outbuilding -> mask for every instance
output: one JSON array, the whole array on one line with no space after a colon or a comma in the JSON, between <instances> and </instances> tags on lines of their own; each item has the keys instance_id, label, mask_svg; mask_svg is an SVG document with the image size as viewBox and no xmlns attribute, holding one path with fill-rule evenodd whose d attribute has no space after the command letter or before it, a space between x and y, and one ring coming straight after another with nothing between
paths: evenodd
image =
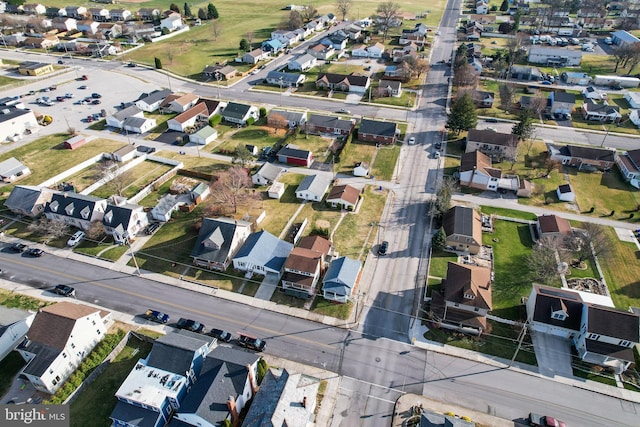
<instances>
[{"instance_id":1,"label":"outbuilding","mask_svg":"<svg viewBox=\"0 0 640 427\"><path fill-rule=\"evenodd\" d=\"M84 145L87 141L85 137L81 135L77 135L64 141L64 146L66 149L70 149L72 150L80 147Z\"/></svg>"}]
</instances>

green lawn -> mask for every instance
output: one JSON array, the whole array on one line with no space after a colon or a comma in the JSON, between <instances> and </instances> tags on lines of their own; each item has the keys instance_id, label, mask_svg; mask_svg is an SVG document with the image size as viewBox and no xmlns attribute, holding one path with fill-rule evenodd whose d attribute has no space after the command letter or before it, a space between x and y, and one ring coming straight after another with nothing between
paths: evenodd
<instances>
[{"instance_id":1,"label":"green lawn","mask_svg":"<svg viewBox=\"0 0 640 427\"><path fill-rule=\"evenodd\" d=\"M429 276L433 277L446 278L447 266L449 262L457 262L457 255L449 252L439 251L434 251L431 256L429 270Z\"/></svg>"},{"instance_id":2,"label":"green lawn","mask_svg":"<svg viewBox=\"0 0 640 427\"><path fill-rule=\"evenodd\" d=\"M401 143L397 143L389 146L383 146L379 149L373 165L371 169L371 175L375 176L376 179L389 180L392 178L399 154L400 153Z\"/></svg>"},{"instance_id":3,"label":"green lawn","mask_svg":"<svg viewBox=\"0 0 640 427\"><path fill-rule=\"evenodd\" d=\"M483 233L483 244L492 246L494 254L494 263L495 279L492 290L493 308L490 313L503 318L512 319L519 319L519 307L521 297L529 295L531 289L532 277L526 266L526 257L530 253L533 243L530 230L528 225L514 222L497 220L494 224L495 233Z\"/></svg>"},{"instance_id":4,"label":"green lawn","mask_svg":"<svg viewBox=\"0 0 640 427\"><path fill-rule=\"evenodd\" d=\"M149 184L173 168L172 166L148 160L143 162L126 172L123 178L116 178L117 185L122 186L121 195L128 198L132 197ZM102 198L107 198L116 193L117 187L113 184L107 183L94 191L91 195Z\"/></svg>"},{"instance_id":5,"label":"green lawn","mask_svg":"<svg viewBox=\"0 0 640 427\"><path fill-rule=\"evenodd\" d=\"M354 306L352 302L348 302L344 304L341 304L329 301L319 296L314 299L311 309L312 312L340 319L345 320L349 317Z\"/></svg>"},{"instance_id":6,"label":"green lawn","mask_svg":"<svg viewBox=\"0 0 640 427\"><path fill-rule=\"evenodd\" d=\"M300 205L300 201L295 196L295 190L305 176L299 174L287 173L278 180L285 184L285 191L280 200L276 199L269 199L265 192L263 196L262 207L267 213L265 219L260 223L259 227L278 237L285 227L285 226Z\"/></svg>"},{"instance_id":7,"label":"green lawn","mask_svg":"<svg viewBox=\"0 0 640 427\"><path fill-rule=\"evenodd\" d=\"M640 253L634 243L620 241L612 228L604 228L606 232L613 249L610 252L599 257L601 267L605 278L613 301L616 307L623 310L628 310L629 306L640 307L640 283L638 278L640 277Z\"/></svg>"},{"instance_id":8,"label":"green lawn","mask_svg":"<svg viewBox=\"0 0 640 427\"><path fill-rule=\"evenodd\" d=\"M481 210L483 214L490 215L494 214L496 215L514 218L529 220L535 220L538 218L535 214L527 212L509 209L503 208L494 207L486 206L482 206Z\"/></svg>"},{"instance_id":9,"label":"green lawn","mask_svg":"<svg viewBox=\"0 0 640 427\"><path fill-rule=\"evenodd\" d=\"M296 220L296 222L302 222L305 218L308 219L308 225L304 234L307 235L311 233L314 229L327 228L322 226L325 221L329 223L329 231L333 230L341 216L340 210L329 206L324 202L317 202L315 203L307 203L303 208Z\"/></svg>"},{"instance_id":10,"label":"green lawn","mask_svg":"<svg viewBox=\"0 0 640 427\"><path fill-rule=\"evenodd\" d=\"M10 308L17 308L22 310L37 311L41 308L51 304L53 304L36 298L2 289L0 289L0 305Z\"/></svg>"},{"instance_id":11,"label":"green lawn","mask_svg":"<svg viewBox=\"0 0 640 427\"><path fill-rule=\"evenodd\" d=\"M20 354L16 351L11 351L4 359L0 361L0 396L4 396L8 391L14 378L26 363Z\"/></svg>"},{"instance_id":12,"label":"green lawn","mask_svg":"<svg viewBox=\"0 0 640 427\"><path fill-rule=\"evenodd\" d=\"M365 162L371 164L371 160L376 150L375 145L368 143L361 142L356 139L353 139L346 144L339 156L340 160L336 168L337 173L352 174L354 165L358 162Z\"/></svg>"},{"instance_id":13,"label":"green lawn","mask_svg":"<svg viewBox=\"0 0 640 427\"><path fill-rule=\"evenodd\" d=\"M256 146L261 150L265 147L272 146L281 140L285 133L285 130L276 130L267 126L260 126L254 125L237 131L225 136L224 140L213 150L218 153L227 154L232 153L238 145L244 145L248 144Z\"/></svg>"},{"instance_id":14,"label":"green lawn","mask_svg":"<svg viewBox=\"0 0 640 427\"><path fill-rule=\"evenodd\" d=\"M576 194L576 199L579 207L582 212L589 211L591 207L595 208L593 216L604 216L615 210L614 220L626 220L629 216L629 212L636 212L637 207L640 203L640 190L635 189L623 180L617 167L608 173L596 172L578 172L573 168L569 168L570 182ZM630 222L636 222L640 219L640 215L636 215Z\"/></svg>"},{"instance_id":15,"label":"green lawn","mask_svg":"<svg viewBox=\"0 0 640 427\"><path fill-rule=\"evenodd\" d=\"M70 406L71 427L102 426L107 427L111 424L109 417L117 402L115 394L129 373L140 359L144 359L151 350L152 343L144 342L132 336L122 351L106 369L99 375L95 381L85 388L75 401Z\"/></svg>"}]
</instances>

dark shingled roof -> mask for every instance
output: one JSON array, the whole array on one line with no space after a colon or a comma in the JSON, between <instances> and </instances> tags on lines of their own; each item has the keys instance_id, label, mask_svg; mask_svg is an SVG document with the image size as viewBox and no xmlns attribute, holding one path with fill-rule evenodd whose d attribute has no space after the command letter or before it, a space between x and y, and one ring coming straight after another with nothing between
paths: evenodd
<instances>
[{"instance_id":1,"label":"dark shingled roof","mask_svg":"<svg viewBox=\"0 0 640 427\"><path fill-rule=\"evenodd\" d=\"M558 288L549 287L547 286L535 285L536 297L533 318L534 321L568 329L576 331L580 329L583 302L579 294ZM567 315L566 319L562 320L552 318L552 313L559 310L563 310Z\"/></svg>"},{"instance_id":2,"label":"dark shingled roof","mask_svg":"<svg viewBox=\"0 0 640 427\"><path fill-rule=\"evenodd\" d=\"M476 142L490 144L503 146L516 147L518 141L517 136L512 134L508 134L497 132L491 130L479 129L470 129L468 132L467 141L471 141Z\"/></svg>"},{"instance_id":3,"label":"dark shingled roof","mask_svg":"<svg viewBox=\"0 0 640 427\"><path fill-rule=\"evenodd\" d=\"M189 336L179 333L171 333L158 338L154 343L152 349L148 357L147 365L170 372L182 375L186 372L190 370L194 357L194 353L203 346L209 344L205 337L201 339L194 336Z\"/></svg>"},{"instance_id":4,"label":"dark shingled roof","mask_svg":"<svg viewBox=\"0 0 640 427\"><path fill-rule=\"evenodd\" d=\"M604 149L593 147L570 145L566 145L559 150L562 155L578 158L610 162L614 162L614 155L615 151L613 150Z\"/></svg>"},{"instance_id":5,"label":"dark shingled roof","mask_svg":"<svg viewBox=\"0 0 640 427\"><path fill-rule=\"evenodd\" d=\"M397 125L395 122L390 122L367 119L362 119L358 132L364 134L369 134L388 137L392 137L396 135Z\"/></svg>"},{"instance_id":6,"label":"dark shingled roof","mask_svg":"<svg viewBox=\"0 0 640 427\"><path fill-rule=\"evenodd\" d=\"M637 343L640 342L640 316L634 314L629 312L601 306L589 305L587 314L588 316L588 322L587 329L589 333L597 334Z\"/></svg>"}]
</instances>

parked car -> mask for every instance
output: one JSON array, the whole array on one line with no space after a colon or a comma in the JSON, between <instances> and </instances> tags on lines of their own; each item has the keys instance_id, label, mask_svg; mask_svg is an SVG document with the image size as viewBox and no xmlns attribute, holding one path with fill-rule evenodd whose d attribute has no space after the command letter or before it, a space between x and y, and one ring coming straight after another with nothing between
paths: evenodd
<instances>
[{"instance_id":1,"label":"parked car","mask_svg":"<svg viewBox=\"0 0 640 427\"><path fill-rule=\"evenodd\" d=\"M170 319L170 317L168 314L155 310L150 309L145 312L144 317L145 319L159 323L167 324Z\"/></svg>"},{"instance_id":2,"label":"parked car","mask_svg":"<svg viewBox=\"0 0 640 427\"><path fill-rule=\"evenodd\" d=\"M497 123L498 121L498 119L494 118L487 118L483 121L490 123Z\"/></svg>"},{"instance_id":3,"label":"parked car","mask_svg":"<svg viewBox=\"0 0 640 427\"><path fill-rule=\"evenodd\" d=\"M75 289L72 287L67 285L59 284L54 288L54 292L59 295L66 296L74 296L75 298Z\"/></svg>"},{"instance_id":4,"label":"parked car","mask_svg":"<svg viewBox=\"0 0 640 427\"><path fill-rule=\"evenodd\" d=\"M129 62L127 65L127 67L134 68L132 67L136 67L136 64L132 62Z\"/></svg>"},{"instance_id":5,"label":"parked car","mask_svg":"<svg viewBox=\"0 0 640 427\"><path fill-rule=\"evenodd\" d=\"M24 252L27 248L27 246L26 244L18 243L14 243L8 248L13 252L20 253Z\"/></svg>"},{"instance_id":6,"label":"parked car","mask_svg":"<svg viewBox=\"0 0 640 427\"><path fill-rule=\"evenodd\" d=\"M190 319L180 318L176 324L177 328L182 329L184 329L192 332L201 333L204 331L205 327L204 325L196 321Z\"/></svg>"},{"instance_id":7,"label":"parked car","mask_svg":"<svg viewBox=\"0 0 640 427\"><path fill-rule=\"evenodd\" d=\"M161 224L159 223L161 222L151 222L145 229L145 234L150 235L154 234L159 228Z\"/></svg>"},{"instance_id":8,"label":"parked car","mask_svg":"<svg viewBox=\"0 0 640 427\"><path fill-rule=\"evenodd\" d=\"M435 151L433 154L433 158L435 159L439 159L440 155L440 152L439 151Z\"/></svg>"},{"instance_id":9,"label":"parked car","mask_svg":"<svg viewBox=\"0 0 640 427\"><path fill-rule=\"evenodd\" d=\"M87 86L86 85L82 85L78 87L78 89L83 90L87 89Z\"/></svg>"},{"instance_id":10,"label":"parked car","mask_svg":"<svg viewBox=\"0 0 640 427\"><path fill-rule=\"evenodd\" d=\"M388 249L388 245L389 245L388 241L383 241L380 245L378 249L378 255L383 256L385 256L387 253Z\"/></svg>"},{"instance_id":11,"label":"parked car","mask_svg":"<svg viewBox=\"0 0 640 427\"><path fill-rule=\"evenodd\" d=\"M228 343L230 342L232 338L232 334L226 331L219 329L211 329L207 334L221 341Z\"/></svg>"},{"instance_id":12,"label":"parked car","mask_svg":"<svg viewBox=\"0 0 640 427\"><path fill-rule=\"evenodd\" d=\"M554 418L549 416L542 416L533 412L529 414L529 425L536 427L566 427L565 423Z\"/></svg>"},{"instance_id":13,"label":"parked car","mask_svg":"<svg viewBox=\"0 0 640 427\"><path fill-rule=\"evenodd\" d=\"M82 75L80 78L80 80L86 80L84 81L88 80L88 76L86 75Z\"/></svg>"},{"instance_id":14,"label":"parked car","mask_svg":"<svg viewBox=\"0 0 640 427\"><path fill-rule=\"evenodd\" d=\"M101 98L101 95L98 93L92 93L91 97L94 98Z\"/></svg>"},{"instance_id":15,"label":"parked car","mask_svg":"<svg viewBox=\"0 0 640 427\"><path fill-rule=\"evenodd\" d=\"M98 99L94 99L91 103L93 105L98 105L102 102Z\"/></svg>"},{"instance_id":16,"label":"parked car","mask_svg":"<svg viewBox=\"0 0 640 427\"><path fill-rule=\"evenodd\" d=\"M137 151L145 153L152 153L156 151L156 149L157 148L148 146L140 145L142 146L137 146Z\"/></svg>"},{"instance_id":17,"label":"parked car","mask_svg":"<svg viewBox=\"0 0 640 427\"><path fill-rule=\"evenodd\" d=\"M442 143L440 142L436 142L435 144L435 148L439 150L442 148Z\"/></svg>"},{"instance_id":18,"label":"parked car","mask_svg":"<svg viewBox=\"0 0 640 427\"><path fill-rule=\"evenodd\" d=\"M37 257L41 257L44 253L45 252L41 249L37 248L32 248L28 250L27 251L26 253L30 256Z\"/></svg>"},{"instance_id":19,"label":"parked car","mask_svg":"<svg viewBox=\"0 0 640 427\"><path fill-rule=\"evenodd\" d=\"M414 145L416 141L415 137L410 137L408 141L409 146L410 145Z\"/></svg>"},{"instance_id":20,"label":"parked car","mask_svg":"<svg viewBox=\"0 0 640 427\"><path fill-rule=\"evenodd\" d=\"M238 341L239 346L251 349L255 351L261 352L265 350L266 346L266 342L260 339L249 335L243 334L239 334Z\"/></svg>"},{"instance_id":21,"label":"parked car","mask_svg":"<svg viewBox=\"0 0 640 427\"><path fill-rule=\"evenodd\" d=\"M74 94L70 93L67 93L63 96L65 96L65 98L69 99L74 98Z\"/></svg>"},{"instance_id":22,"label":"parked car","mask_svg":"<svg viewBox=\"0 0 640 427\"><path fill-rule=\"evenodd\" d=\"M67 245L72 247L76 245L85 237L85 233L82 231L76 231L72 236L67 242Z\"/></svg>"}]
</instances>

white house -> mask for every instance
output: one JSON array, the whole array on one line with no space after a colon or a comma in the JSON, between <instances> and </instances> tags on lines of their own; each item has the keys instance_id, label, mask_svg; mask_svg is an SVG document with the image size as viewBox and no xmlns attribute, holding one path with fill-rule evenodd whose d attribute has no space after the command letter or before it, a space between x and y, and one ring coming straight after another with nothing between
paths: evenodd
<instances>
[{"instance_id":1,"label":"white house","mask_svg":"<svg viewBox=\"0 0 640 427\"><path fill-rule=\"evenodd\" d=\"M254 121L259 119L259 111L257 107L250 105L233 102L229 102L223 110L221 114L224 120L233 123L241 125L246 125L249 119L253 119Z\"/></svg>"},{"instance_id":2,"label":"white house","mask_svg":"<svg viewBox=\"0 0 640 427\"><path fill-rule=\"evenodd\" d=\"M278 177L283 173L283 168L280 167L269 162L265 162L252 176L252 181L254 185L258 185L263 186L271 184L277 181Z\"/></svg>"},{"instance_id":3,"label":"white house","mask_svg":"<svg viewBox=\"0 0 640 427\"><path fill-rule=\"evenodd\" d=\"M28 130L34 130L38 129L38 122L32 110L11 107L7 108L2 108L0 112L0 142L8 140L17 137L21 137Z\"/></svg>"},{"instance_id":4,"label":"white house","mask_svg":"<svg viewBox=\"0 0 640 427\"><path fill-rule=\"evenodd\" d=\"M596 100L600 100L608 98L606 92L603 92L599 90L593 86L589 86L585 88L584 88L582 92L584 98Z\"/></svg>"},{"instance_id":5,"label":"white house","mask_svg":"<svg viewBox=\"0 0 640 427\"><path fill-rule=\"evenodd\" d=\"M156 118L136 117L129 117L124 120L123 124L123 128L128 132L136 133L141 134L149 131L157 126Z\"/></svg>"},{"instance_id":6,"label":"white house","mask_svg":"<svg viewBox=\"0 0 640 427\"><path fill-rule=\"evenodd\" d=\"M560 201L571 202L575 201L575 194L570 184L562 184L557 188L556 192L557 196Z\"/></svg>"},{"instance_id":7,"label":"white house","mask_svg":"<svg viewBox=\"0 0 640 427\"><path fill-rule=\"evenodd\" d=\"M284 193L285 189L285 187L284 183L276 181L269 187L268 192L268 197L274 199L280 199Z\"/></svg>"},{"instance_id":8,"label":"white house","mask_svg":"<svg viewBox=\"0 0 640 427\"><path fill-rule=\"evenodd\" d=\"M262 231L250 234L236 255L233 259L233 265L236 270L243 271L251 274L268 275L268 274L280 276L285 262L293 247L291 243L279 239L266 231Z\"/></svg>"},{"instance_id":9,"label":"white house","mask_svg":"<svg viewBox=\"0 0 640 427\"><path fill-rule=\"evenodd\" d=\"M111 322L111 314L96 308L64 301L42 308L36 315L23 342L19 345L18 350L27 363L21 372L21 376L27 378L36 389L48 393L54 393L65 381L89 354L96 344L102 340Z\"/></svg>"},{"instance_id":10,"label":"white house","mask_svg":"<svg viewBox=\"0 0 640 427\"><path fill-rule=\"evenodd\" d=\"M142 110L136 105L132 105L118 111L111 115L106 117L106 125L109 126L121 129L123 129L125 120L130 117L136 117L143 118L144 114Z\"/></svg>"},{"instance_id":11,"label":"white house","mask_svg":"<svg viewBox=\"0 0 640 427\"><path fill-rule=\"evenodd\" d=\"M126 204L121 206L111 205L107 205L105 213L103 217L102 222L106 234L111 235L116 243L121 244L125 244L131 239L143 231L149 222L147 214L142 206L131 204Z\"/></svg>"},{"instance_id":12,"label":"white house","mask_svg":"<svg viewBox=\"0 0 640 427\"><path fill-rule=\"evenodd\" d=\"M0 306L0 362L20 344L28 331L35 317L35 313L24 311L19 309Z\"/></svg>"},{"instance_id":13,"label":"white house","mask_svg":"<svg viewBox=\"0 0 640 427\"><path fill-rule=\"evenodd\" d=\"M165 13L165 17L160 21L160 27L164 29L165 28L169 30L170 32L182 28L183 24L182 23L182 18L180 14L172 11L169 13Z\"/></svg>"},{"instance_id":14,"label":"white house","mask_svg":"<svg viewBox=\"0 0 640 427\"><path fill-rule=\"evenodd\" d=\"M640 109L640 92L636 92L628 91L625 95L625 99L629 104L629 106L633 109Z\"/></svg>"},{"instance_id":15,"label":"white house","mask_svg":"<svg viewBox=\"0 0 640 427\"><path fill-rule=\"evenodd\" d=\"M44 212L46 217L50 220L64 223L70 226L82 229L87 230L92 222L102 220L107 204L106 200L92 196L69 192L62 192L60 193L54 193L51 200L47 205Z\"/></svg>"},{"instance_id":16,"label":"white house","mask_svg":"<svg viewBox=\"0 0 640 427\"><path fill-rule=\"evenodd\" d=\"M217 138L218 134L217 130L208 125L206 125L194 133L189 135L190 142L200 145L206 145L213 141Z\"/></svg>"},{"instance_id":17,"label":"white house","mask_svg":"<svg viewBox=\"0 0 640 427\"><path fill-rule=\"evenodd\" d=\"M302 181L296 189L295 194L296 194L296 198L307 201L321 201L328 190L331 183L331 178L320 175L307 175Z\"/></svg>"},{"instance_id":18,"label":"white house","mask_svg":"<svg viewBox=\"0 0 640 427\"><path fill-rule=\"evenodd\" d=\"M529 50L528 60L530 63L541 64L549 66L579 66L582 59L582 52L579 50L575 50L567 48L553 47L531 46Z\"/></svg>"},{"instance_id":19,"label":"white house","mask_svg":"<svg viewBox=\"0 0 640 427\"><path fill-rule=\"evenodd\" d=\"M366 48L368 55L366 55L370 58L381 58L385 50L385 46L382 43L378 42L372 45L371 45Z\"/></svg>"},{"instance_id":20,"label":"white house","mask_svg":"<svg viewBox=\"0 0 640 427\"><path fill-rule=\"evenodd\" d=\"M369 174L369 164L365 162L360 162L356 163L354 168L353 173L354 176L363 177L367 177Z\"/></svg>"},{"instance_id":21,"label":"white house","mask_svg":"<svg viewBox=\"0 0 640 427\"><path fill-rule=\"evenodd\" d=\"M168 128L180 132L184 131L188 128L194 127L200 116L207 113L207 106L203 103L198 103L193 106L187 110L168 120L167 123Z\"/></svg>"},{"instance_id":22,"label":"white house","mask_svg":"<svg viewBox=\"0 0 640 427\"><path fill-rule=\"evenodd\" d=\"M165 99L172 93L169 89L163 89L161 90L156 90L150 93L145 93L140 96L138 100L135 101L135 105L142 110L146 112L153 112L157 110Z\"/></svg>"},{"instance_id":23,"label":"white house","mask_svg":"<svg viewBox=\"0 0 640 427\"><path fill-rule=\"evenodd\" d=\"M306 53L296 58L291 60L288 64L288 70L295 70L304 72L309 70L317 65L317 58L314 56Z\"/></svg>"},{"instance_id":24,"label":"white house","mask_svg":"<svg viewBox=\"0 0 640 427\"><path fill-rule=\"evenodd\" d=\"M31 174L30 169L25 165L14 157L8 159L0 162L0 181L7 183L13 182L19 179L27 176Z\"/></svg>"}]
</instances>

